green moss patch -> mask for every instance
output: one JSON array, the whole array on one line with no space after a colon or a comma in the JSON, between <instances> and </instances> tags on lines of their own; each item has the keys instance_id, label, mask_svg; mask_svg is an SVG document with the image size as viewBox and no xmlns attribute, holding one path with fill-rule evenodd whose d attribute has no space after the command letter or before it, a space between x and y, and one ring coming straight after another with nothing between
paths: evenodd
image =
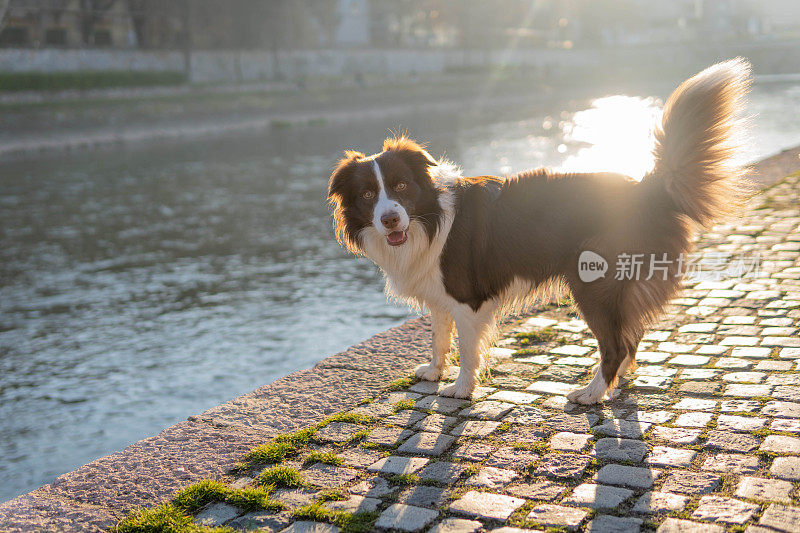
<instances>
[{"instance_id":1,"label":"green moss patch","mask_svg":"<svg viewBox=\"0 0 800 533\"><path fill-rule=\"evenodd\" d=\"M260 485L269 485L279 487L299 487L304 485L304 479L301 473L296 469L289 466L280 465L264 470L258 477L256 482Z\"/></svg>"},{"instance_id":2,"label":"green moss patch","mask_svg":"<svg viewBox=\"0 0 800 533\"><path fill-rule=\"evenodd\" d=\"M405 410L410 410L414 409L416 402L411 399L406 399L408 400L403 400L394 404L393 405L395 412L399 412Z\"/></svg>"},{"instance_id":3,"label":"green moss patch","mask_svg":"<svg viewBox=\"0 0 800 533\"><path fill-rule=\"evenodd\" d=\"M516 333L515 338L524 344L531 343L551 342L558 338L558 334L551 328L542 328L544 329L525 332Z\"/></svg>"},{"instance_id":4,"label":"green moss patch","mask_svg":"<svg viewBox=\"0 0 800 533\"><path fill-rule=\"evenodd\" d=\"M317 427L315 426L310 428L306 428L287 434L276 437L270 441L251 450L245 457L245 463L239 465L239 469L245 469L256 464L263 464L278 463L288 457L292 457L298 455L302 446L306 445L317 432Z\"/></svg>"},{"instance_id":5,"label":"green moss patch","mask_svg":"<svg viewBox=\"0 0 800 533\"><path fill-rule=\"evenodd\" d=\"M379 512L349 513L325 508L319 503L314 503L296 510L292 513L294 518L305 520L311 520L319 522L327 522L335 525L341 528L343 533L363 533L371 531L373 525L379 516Z\"/></svg>"},{"instance_id":6,"label":"green moss patch","mask_svg":"<svg viewBox=\"0 0 800 533\"><path fill-rule=\"evenodd\" d=\"M341 465L343 462L342 458L336 454L332 452L323 452L314 450L310 453L304 462L305 464L318 463L316 462L332 465Z\"/></svg>"}]
</instances>

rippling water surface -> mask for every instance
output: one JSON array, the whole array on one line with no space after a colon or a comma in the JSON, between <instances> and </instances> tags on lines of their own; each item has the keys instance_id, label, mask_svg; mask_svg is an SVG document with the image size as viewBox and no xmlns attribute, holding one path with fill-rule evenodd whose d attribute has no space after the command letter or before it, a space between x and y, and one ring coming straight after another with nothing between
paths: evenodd
<instances>
[{"instance_id":1,"label":"rippling water surface","mask_svg":"<svg viewBox=\"0 0 800 533\"><path fill-rule=\"evenodd\" d=\"M0 502L52 480L55 476L159 431L167 426L301 368L406 319L408 311L386 302L379 275L369 262L350 258L334 243L324 199L327 175L344 147L376 152L388 127L403 126L415 137L430 141L433 154L445 154L473 174L510 172L540 165L555 165L572 170L616 170L640 177L649 166L649 131L667 90L564 101L553 98L512 111L417 116L375 122L274 131L253 137L115 151L0 164L0 479ZM756 88L751 101L754 129L743 157L751 160L800 142L800 86L773 85Z\"/></svg>"}]
</instances>

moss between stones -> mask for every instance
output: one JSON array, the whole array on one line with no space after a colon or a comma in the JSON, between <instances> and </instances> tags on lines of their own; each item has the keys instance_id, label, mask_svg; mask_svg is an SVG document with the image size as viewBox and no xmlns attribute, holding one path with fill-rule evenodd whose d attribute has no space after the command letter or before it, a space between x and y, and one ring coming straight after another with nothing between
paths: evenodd
<instances>
[{"instance_id":1,"label":"moss between stones","mask_svg":"<svg viewBox=\"0 0 800 533\"><path fill-rule=\"evenodd\" d=\"M310 453L304 462L304 464L316 463L317 462L337 466L343 463L343 459L333 452L323 452L316 450Z\"/></svg>"},{"instance_id":2,"label":"moss between stones","mask_svg":"<svg viewBox=\"0 0 800 533\"><path fill-rule=\"evenodd\" d=\"M245 457L245 462L238 465L238 469L243 470L257 464L263 464L278 463L288 457L294 456L298 454L302 446L306 445L317 432L319 427L314 426L309 428L305 428L288 434L277 436L267 443L257 447L250 451Z\"/></svg>"},{"instance_id":3,"label":"moss between stones","mask_svg":"<svg viewBox=\"0 0 800 533\"><path fill-rule=\"evenodd\" d=\"M296 510L292 513L293 517L299 519L304 519L322 522L329 522L341 528L343 533L360 533L370 531L379 514L378 512L349 513L344 511L332 510L323 507L320 503L316 502Z\"/></svg>"},{"instance_id":4,"label":"moss between stones","mask_svg":"<svg viewBox=\"0 0 800 533\"><path fill-rule=\"evenodd\" d=\"M117 524L116 531L120 533L148 533L181 532L191 533L222 532L233 531L229 528L209 528L195 523L193 518L170 504L164 504L156 508L134 511Z\"/></svg>"},{"instance_id":5,"label":"moss between stones","mask_svg":"<svg viewBox=\"0 0 800 533\"><path fill-rule=\"evenodd\" d=\"M397 391L404 390L408 388L413 385L415 380L413 376L409 376L396 380L389 385L389 391Z\"/></svg>"},{"instance_id":6,"label":"moss between stones","mask_svg":"<svg viewBox=\"0 0 800 533\"><path fill-rule=\"evenodd\" d=\"M375 420L371 417L362 413L346 412L332 415L316 425L315 428L322 428L333 422L342 422L360 424L372 424Z\"/></svg>"},{"instance_id":7,"label":"moss between stones","mask_svg":"<svg viewBox=\"0 0 800 533\"><path fill-rule=\"evenodd\" d=\"M297 469L289 466L279 465L265 470L258 476L257 481L259 485L275 486L280 487L302 487L305 483L303 476Z\"/></svg>"},{"instance_id":8,"label":"moss between stones","mask_svg":"<svg viewBox=\"0 0 800 533\"><path fill-rule=\"evenodd\" d=\"M535 343L542 343L555 341L559 339L559 334L550 327L528 332L523 332L515 334L515 339L521 344L525 345Z\"/></svg>"},{"instance_id":9,"label":"moss between stones","mask_svg":"<svg viewBox=\"0 0 800 533\"><path fill-rule=\"evenodd\" d=\"M192 515L209 503L216 502L228 503L247 511L265 510L278 511L284 508L283 503L270 499L273 487L247 487L240 489L232 489L220 481L205 480L186 487L177 493L170 502L152 509L139 510L131 513L117 524L117 531L124 533L151 533L174 532L201 533L212 532L219 533L232 531L232 529L220 527L214 528L196 524Z\"/></svg>"},{"instance_id":10,"label":"moss between stones","mask_svg":"<svg viewBox=\"0 0 800 533\"><path fill-rule=\"evenodd\" d=\"M393 404L395 412L399 412L405 410L410 410L414 409L416 402L411 399L407 399Z\"/></svg>"},{"instance_id":11,"label":"moss between stones","mask_svg":"<svg viewBox=\"0 0 800 533\"><path fill-rule=\"evenodd\" d=\"M388 481L395 484L400 485L413 485L419 483L419 476L415 474L395 474L388 477Z\"/></svg>"},{"instance_id":12,"label":"moss between stones","mask_svg":"<svg viewBox=\"0 0 800 533\"><path fill-rule=\"evenodd\" d=\"M306 485L302 475L296 468L278 464L287 458L297 456L322 428L333 422L344 422L360 424L371 424L376 420L361 413L346 412L333 415L315 425L275 437L270 441L251 450L232 471L243 472L265 464L277 464L258 475L257 486L234 489L219 481L205 480L192 484L177 492L171 501L154 508L137 510L130 513L117 524L116 530L123 533L225 533L234 531L227 527L210 527L197 524L192 516L209 503L221 502L236 506L246 511L266 510L275 512L287 508L283 503L269 498L276 487L298 487ZM354 514L322 508L318 502L293 513L296 518L312 518L336 524L346 533L356 533L370 530L378 516L375 512ZM337 465L343 463L339 456L331 452L311 451L306 462L318 462ZM389 387L389 391L407 388L414 383L414 378L410 376L393 382ZM363 438L369 433L367 429L355 433L349 442ZM344 493L328 494L327 499L339 499Z\"/></svg>"}]
</instances>

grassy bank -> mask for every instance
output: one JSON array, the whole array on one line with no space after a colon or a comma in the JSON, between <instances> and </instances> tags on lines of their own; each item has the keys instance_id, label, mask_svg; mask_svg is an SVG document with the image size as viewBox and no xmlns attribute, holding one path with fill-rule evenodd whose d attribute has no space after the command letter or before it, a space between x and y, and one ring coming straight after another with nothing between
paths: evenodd
<instances>
[{"instance_id":1,"label":"grassy bank","mask_svg":"<svg viewBox=\"0 0 800 533\"><path fill-rule=\"evenodd\" d=\"M183 72L165 71L76 71L72 72L55 72L51 73L37 72L0 72L0 91L6 92L21 91L48 91L77 89L81 90L109 88L158 86L180 85L186 82L186 77Z\"/></svg>"}]
</instances>

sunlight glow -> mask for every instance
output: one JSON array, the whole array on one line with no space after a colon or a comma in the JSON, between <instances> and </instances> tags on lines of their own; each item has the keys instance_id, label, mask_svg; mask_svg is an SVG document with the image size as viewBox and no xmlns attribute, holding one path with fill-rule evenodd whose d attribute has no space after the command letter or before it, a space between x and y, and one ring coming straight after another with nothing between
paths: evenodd
<instances>
[{"instance_id":1,"label":"sunlight glow","mask_svg":"<svg viewBox=\"0 0 800 533\"><path fill-rule=\"evenodd\" d=\"M640 180L653 166L653 157L652 152L654 141L653 131L662 114L661 103L658 99L615 95L594 100L590 108L576 112L570 120L565 120L560 123L564 139L567 144L579 144L584 145L566 159L559 169L572 172L585 172L604 171L619 172Z\"/></svg>"}]
</instances>

